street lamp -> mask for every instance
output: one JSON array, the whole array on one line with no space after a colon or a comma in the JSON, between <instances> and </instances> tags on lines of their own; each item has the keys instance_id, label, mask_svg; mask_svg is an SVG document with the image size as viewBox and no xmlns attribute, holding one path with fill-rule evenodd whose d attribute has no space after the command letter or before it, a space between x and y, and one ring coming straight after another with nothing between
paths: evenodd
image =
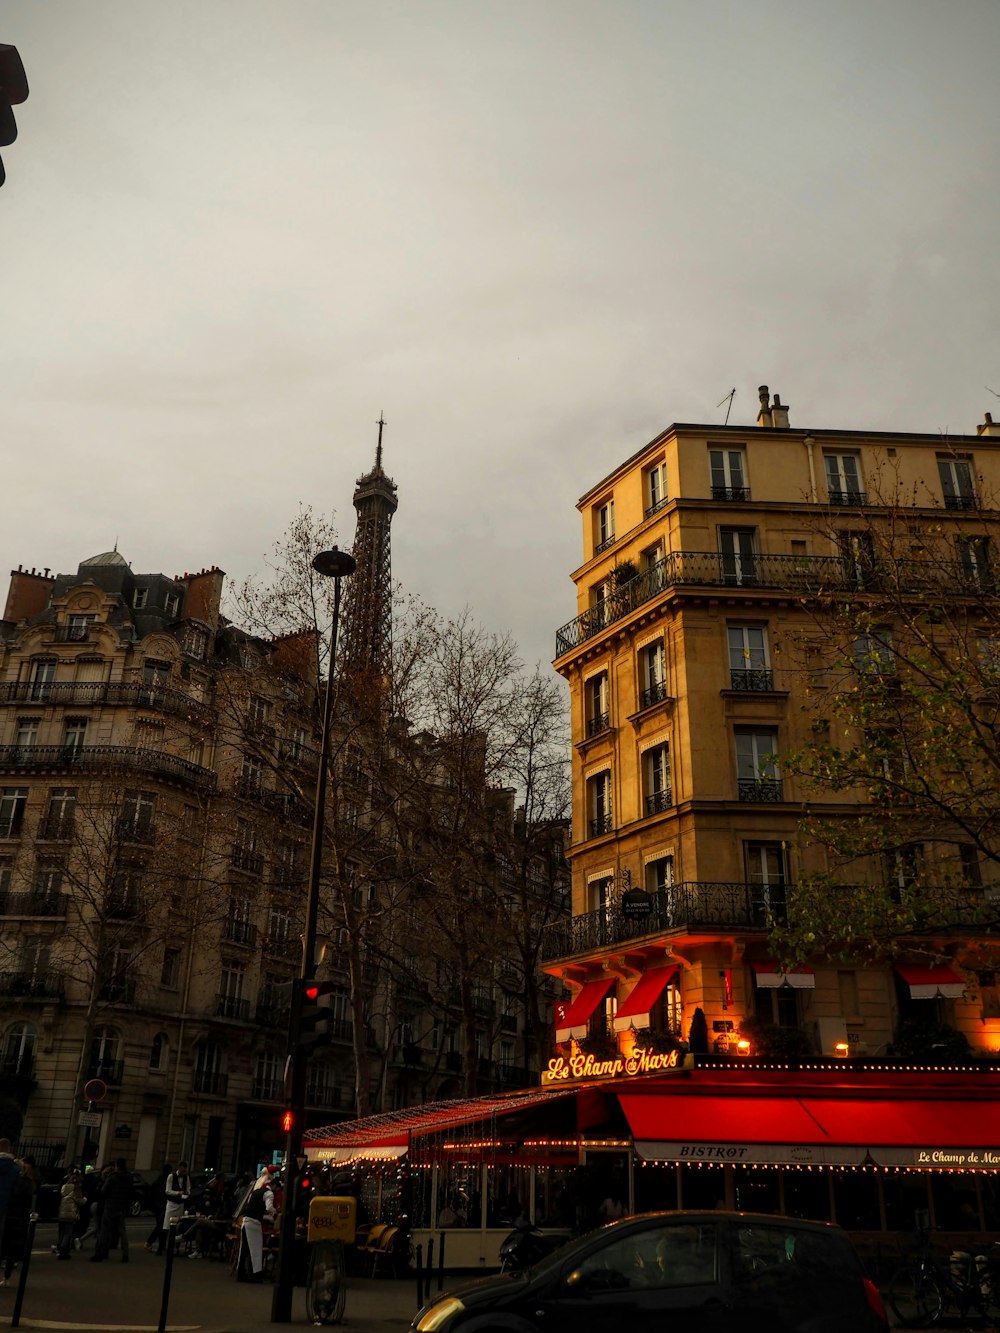
<instances>
[{"instance_id":1,"label":"street lamp","mask_svg":"<svg viewBox=\"0 0 1000 1333\"><path fill-rule=\"evenodd\" d=\"M354 573L357 561L349 554L334 547L316 554L311 565L317 573L334 579L334 602L323 714L319 766L315 794L310 865L300 977L295 984L290 1012L286 1074L286 1171L284 1202L280 1219L280 1238L273 1293L271 1322L291 1323L294 1274L295 1219L292 1207L292 1187L297 1158L301 1155L306 1091L307 1053L301 1042L300 1023L304 985L314 974L318 910L333 705L337 640L342 578Z\"/></svg>"}]
</instances>

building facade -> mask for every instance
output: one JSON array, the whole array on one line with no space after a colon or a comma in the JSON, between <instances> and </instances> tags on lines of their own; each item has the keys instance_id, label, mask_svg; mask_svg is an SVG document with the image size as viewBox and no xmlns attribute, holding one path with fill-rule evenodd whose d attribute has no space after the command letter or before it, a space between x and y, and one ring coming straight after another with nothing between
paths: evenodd
<instances>
[{"instance_id":1,"label":"building facade","mask_svg":"<svg viewBox=\"0 0 1000 1333\"><path fill-rule=\"evenodd\" d=\"M959 1195L980 1227L998 1225L991 1173L971 1171L954 1188L908 1174L924 1152L954 1162L997 1147L995 1113L960 1132L952 1105L936 1118L927 1096L994 1098L1000 1027L993 968L995 823L985 820L973 836L942 821L891 854L856 856L849 873L860 886L890 883L889 906L904 904L917 859L945 907L918 931L901 928L885 957L825 955L821 928L805 962L783 969L773 947L791 886L805 879L838 882L846 870L810 833L803 814L845 826L869 808L871 786L810 784L789 757L810 749L821 726L840 745L847 743L834 714L818 717L817 699L876 681L890 690L893 606L961 604L972 654L992 652L996 626L991 561L1000 522L1000 429L988 416L975 434L959 437L792 428L787 407L762 388L757 427L672 424L582 496L583 562L574 573L578 613L557 632L555 667L570 685L573 739L572 922L549 931L545 967L567 985L549 1077L587 1080L677 1062L658 1096L634 1103L633 1138L670 1186L648 1202L781 1206L877 1230L927 1206L942 1225L959 1216ZM851 1139L831 1130L803 1139L788 1110L808 1097L846 1097L912 1099L912 1131L865 1122ZM893 571L895 597L874 602L876 621L837 653L823 625L876 588L876 568ZM827 1162L833 1173L805 1203L793 1190L800 1164ZM859 1175L876 1161L899 1175L873 1192ZM942 1059L941 1032L955 1039L946 1076L931 1071Z\"/></svg>"}]
</instances>

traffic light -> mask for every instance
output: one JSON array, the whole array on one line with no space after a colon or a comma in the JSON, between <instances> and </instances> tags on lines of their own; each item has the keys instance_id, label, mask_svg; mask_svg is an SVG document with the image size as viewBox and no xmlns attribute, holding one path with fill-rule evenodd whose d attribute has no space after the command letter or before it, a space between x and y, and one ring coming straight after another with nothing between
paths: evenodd
<instances>
[{"instance_id":1,"label":"traffic light","mask_svg":"<svg viewBox=\"0 0 1000 1333\"><path fill-rule=\"evenodd\" d=\"M286 1134L290 1133L293 1127L294 1121L294 1116L292 1110L287 1110L283 1113L282 1120L282 1131Z\"/></svg>"},{"instance_id":2,"label":"traffic light","mask_svg":"<svg viewBox=\"0 0 1000 1333\"><path fill-rule=\"evenodd\" d=\"M298 1028L298 1043L301 1049L308 1050L329 1040L332 1014L332 992L335 988L334 982L309 979L301 983L301 999Z\"/></svg>"},{"instance_id":3,"label":"traffic light","mask_svg":"<svg viewBox=\"0 0 1000 1333\"><path fill-rule=\"evenodd\" d=\"M304 1218L308 1217L310 1202L316 1189L316 1182L311 1168L305 1167L295 1179L292 1190L292 1207L294 1214L297 1218Z\"/></svg>"},{"instance_id":4,"label":"traffic light","mask_svg":"<svg viewBox=\"0 0 1000 1333\"><path fill-rule=\"evenodd\" d=\"M17 136L17 127L12 107L25 101L28 96L28 87L25 71L16 47L8 44L0 44L0 147L6 147L13 144ZM6 176L0 159L0 186L4 181Z\"/></svg>"}]
</instances>

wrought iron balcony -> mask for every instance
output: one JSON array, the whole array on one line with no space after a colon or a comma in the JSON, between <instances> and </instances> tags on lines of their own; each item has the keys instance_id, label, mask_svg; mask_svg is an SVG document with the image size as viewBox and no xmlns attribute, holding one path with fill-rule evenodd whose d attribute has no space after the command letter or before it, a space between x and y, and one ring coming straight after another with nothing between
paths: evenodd
<instances>
[{"instance_id":1,"label":"wrought iron balcony","mask_svg":"<svg viewBox=\"0 0 1000 1333\"><path fill-rule=\"evenodd\" d=\"M672 789L668 786L657 791L647 794L644 803L646 816L664 812L672 806Z\"/></svg>"},{"instance_id":2,"label":"wrought iron balcony","mask_svg":"<svg viewBox=\"0 0 1000 1333\"><path fill-rule=\"evenodd\" d=\"M644 709L667 699L667 689L665 681L652 683L640 692L640 709Z\"/></svg>"},{"instance_id":3,"label":"wrought iron balcony","mask_svg":"<svg viewBox=\"0 0 1000 1333\"><path fill-rule=\"evenodd\" d=\"M195 1069L192 1081L192 1087L194 1092L199 1094L223 1097L227 1094L228 1086L228 1078L227 1074L215 1071Z\"/></svg>"},{"instance_id":4,"label":"wrought iron balcony","mask_svg":"<svg viewBox=\"0 0 1000 1333\"><path fill-rule=\"evenodd\" d=\"M0 1060L0 1077L9 1078L32 1078L34 1070L34 1057L32 1052L22 1052L4 1055Z\"/></svg>"},{"instance_id":5,"label":"wrought iron balcony","mask_svg":"<svg viewBox=\"0 0 1000 1333\"><path fill-rule=\"evenodd\" d=\"M324 1083L307 1082L305 1098L307 1106L326 1109L337 1109L341 1104L341 1094L340 1089L333 1085Z\"/></svg>"},{"instance_id":6,"label":"wrought iron balcony","mask_svg":"<svg viewBox=\"0 0 1000 1333\"><path fill-rule=\"evenodd\" d=\"M834 507L864 507L867 503L867 496L864 491L838 490L828 490L828 503Z\"/></svg>"},{"instance_id":7,"label":"wrought iron balcony","mask_svg":"<svg viewBox=\"0 0 1000 1333\"><path fill-rule=\"evenodd\" d=\"M244 1020L249 1019L249 1000L242 997L218 993L216 1001L216 1015L221 1018Z\"/></svg>"},{"instance_id":8,"label":"wrought iron balcony","mask_svg":"<svg viewBox=\"0 0 1000 1333\"><path fill-rule=\"evenodd\" d=\"M0 916L48 917L65 917L67 897L60 893L41 893L33 891L21 892L10 891L0 895Z\"/></svg>"},{"instance_id":9,"label":"wrought iron balcony","mask_svg":"<svg viewBox=\"0 0 1000 1333\"><path fill-rule=\"evenodd\" d=\"M731 668L730 675L730 689L735 691L766 692L773 690L773 674L770 669L760 668Z\"/></svg>"},{"instance_id":10,"label":"wrought iron balcony","mask_svg":"<svg viewBox=\"0 0 1000 1333\"><path fill-rule=\"evenodd\" d=\"M593 818L588 821L588 829L589 837L593 838L611 832L613 828L613 819L610 812Z\"/></svg>"},{"instance_id":11,"label":"wrought iron balcony","mask_svg":"<svg viewBox=\"0 0 1000 1333\"><path fill-rule=\"evenodd\" d=\"M211 720L212 712L202 703L180 690L143 683L108 682L63 682L17 681L0 683L0 703L42 703L76 707L87 706L118 706L149 709L182 716L193 722L206 723Z\"/></svg>"},{"instance_id":12,"label":"wrought iron balcony","mask_svg":"<svg viewBox=\"0 0 1000 1333\"><path fill-rule=\"evenodd\" d=\"M252 1084L251 1091L252 1100L279 1101L283 1099L283 1081L279 1076L271 1079L255 1079Z\"/></svg>"},{"instance_id":13,"label":"wrought iron balcony","mask_svg":"<svg viewBox=\"0 0 1000 1333\"><path fill-rule=\"evenodd\" d=\"M599 554L613 546L617 539L614 533L611 533L595 545L594 550L595 555Z\"/></svg>"},{"instance_id":14,"label":"wrought iron balcony","mask_svg":"<svg viewBox=\"0 0 1000 1333\"><path fill-rule=\"evenodd\" d=\"M61 643L74 642L93 642L92 631L98 627L94 623L73 625L69 624L62 624L49 627L46 631L46 638L51 642Z\"/></svg>"},{"instance_id":15,"label":"wrought iron balcony","mask_svg":"<svg viewBox=\"0 0 1000 1333\"><path fill-rule=\"evenodd\" d=\"M644 509L644 518L648 518L663 509L669 502L669 497L665 496L653 504L648 506Z\"/></svg>"},{"instance_id":16,"label":"wrought iron balcony","mask_svg":"<svg viewBox=\"0 0 1000 1333\"><path fill-rule=\"evenodd\" d=\"M751 497L750 488L743 486L738 487L712 486L711 491L713 500L729 502L749 502Z\"/></svg>"},{"instance_id":17,"label":"wrought iron balcony","mask_svg":"<svg viewBox=\"0 0 1000 1333\"><path fill-rule=\"evenodd\" d=\"M119 1086L122 1082L124 1070L124 1063L121 1059L113 1060L104 1057L92 1057L89 1061L86 1068L86 1079L99 1079L112 1086Z\"/></svg>"},{"instance_id":18,"label":"wrought iron balcony","mask_svg":"<svg viewBox=\"0 0 1000 1333\"><path fill-rule=\"evenodd\" d=\"M979 590L970 582L959 561L904 559L877 564L838 556L775 555L752 553L744 555L704 551L673 551L647 569L609 590L608 597L561 627L556 633L556 657L562 656L629 615L649 601L673 588L707 586L768 588L808 595L863 588L889 587L899 595L951 591L958 587L974 598Z\"/></svg>"},{"instance_id":19,"label":"wrought iron balcony","mask_svg":"<svg viewBox=\"0 0 1000 1333\"><path fill-rule=\"evenodd\" d=\"M27 970L0 972L0 995L14 997L62 999L64 990L64 979L62 974L54 972L35 972Z\"/></svg>"},{"instance_id":20,"label":"wrought iron balcony","mask_svg":"<svg viewBox=\"0 0 1000 1333\"><path fill-rule=\"evenodd\" d=\"M135 976L122 975L107 977L100 982L98 993L100 999L104 1002L118 1004L134 1004L136 999L137 983Z\"/></svg>"},{"instance_id":21,"label":"wrought iron balcony","mask_svg":"<svg viewBox=\"0 0 1000 1333\"><path fill-rule=\"evenodd\" d=\"M127 895L111 894L106 901L106 917L115 920L133 920L138 917L140 908L138 900L135 896Z\"/></svg>"},{"instance_id":22,"label":"wrought iron balcony","mask_svg":"<svg viewBox=\"0 0 1000 1333\"><path fill-rule=\"evenodd\" d=\"M978 499L975 494L963 495L957 495L953 494L944 496L944 506L946 510L961 511L970 511L976 509L978 505Z\"/></svg>"},{"instance_id":23,"label":"wrought iron balcony","mask_svg":"<svg viewBox=\"0 0 1000 1333\"><path fill-rule=\"evenodd\" d=\"M783 799L781 779L739 779L738 784L738 798L741 802L754 803L780 803Z\"/></svg>"},{"instance_id":24,"label":"wrought iron balcony","mask_svg":"<svg viewBox=\"0 0 1000 1333\"><path fill-rule=\"evenodd\" d=\"M608 730L610 726L610 713L606 711L595 715L587 720L587 733L589 737L598 735Z\"/></svg>"},{"instance_id":25,"label":"wrought iron balcony","mask_svg":"<svg viewBox=\"0 0 1000 1333\"><path fill-rule=\"evenodd\" d=\"M258 876L262 872L264 863L263 855L247 847L236 845L231 850L230 862L233 867Z\"/></svg>"},{"instance_id":26,"label":"wrought iron balcony","mask_svg":"<svg viewBox=\"0 0 1000 1333\"><path fill-rule=\"evenodd\" d=\"M216 785L216 774L211 770L175 755L142 747L94 745L46 746L25 746L0 745L0 767L39 771L44 770L102 771L115 770L148 774L182 781L196 787L209 788Z\"/></svg>"},{"instance_id":27,"label":"wrought iron balcony","mask_svg":"<svg viewBox=\"0 0 1000 1333\"><path fill-rule=\"evenodd\" d=\"M228 943L252 947L256 945L258 931L256 924L237 918L226 918L223 923L222 939Z\"/></svg>"}]
</instances>

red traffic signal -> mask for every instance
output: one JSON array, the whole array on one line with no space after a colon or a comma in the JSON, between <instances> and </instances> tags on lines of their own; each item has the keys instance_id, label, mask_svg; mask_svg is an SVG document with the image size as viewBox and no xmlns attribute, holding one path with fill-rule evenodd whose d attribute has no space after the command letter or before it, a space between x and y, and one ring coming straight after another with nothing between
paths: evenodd
<instances>
[{"instance_id":1,"label":"red traffic signal","mask_svg":"<svg viewBox=\"0 0 1000 1333\"><path fill-rule=\"evenodd\" d=\"M303 1049L307 1050L329 1039L332 1016L332 993L336 988L335 982L307 979L300 982L300 1005L298 1019L298 1045Z\"/></svg>"},{"instance_id":2,"label":"red traffic signal","mask_svg":"<svg viewBox=\"0 0 1000 1333\"><path fill-rule=\"evenodd\" d=\"M16 47L8 44L0 44L0 146L6 147L13 143L17 136L17 126L12 107L25 101L28 96L28 86L25 71ZM0 161L0 185L4 183L5 175L2 163Z\"/></svg>"},{"instance_id":3,"label":"red traffic signal","mask_svg":"<svg viewBox=\"0 0 1000 1333\"><path fill-rule=\"evenodd\" d=\"M287 1110L283 1113L282 1120L282 1129L286 1134L291 1132L294 1124L294 1116L292 1110Z\"/></svg>"}]
</instances>

